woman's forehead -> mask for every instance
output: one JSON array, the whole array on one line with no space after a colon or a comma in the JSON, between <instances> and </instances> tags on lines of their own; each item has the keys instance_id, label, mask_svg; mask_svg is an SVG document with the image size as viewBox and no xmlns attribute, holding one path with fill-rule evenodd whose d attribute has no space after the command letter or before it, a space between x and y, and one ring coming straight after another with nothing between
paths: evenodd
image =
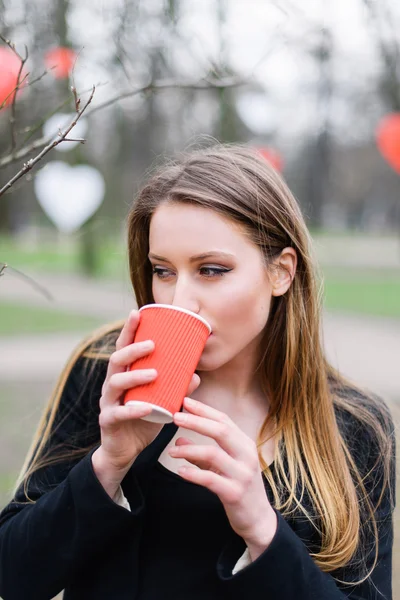
<instances>
[{"instance_id":1,"label":"woman's forehead","mask_svg":"<svg viewBox=\"0 0 400 600\"><path fill-rule=\"evenodd\" d=\"M243 226L231 219L209 208L188 204L180 203L162 205L153 214L150 224L149 241L150 247L163 241L173 245L180 243L192 246L197 246L199 252L209 251L209 245L228 251L230 246L233 250L244 243L248 243Z\"/></svg>"},{"instance_id":2,"label":"woman's forehead","mask_svg":"<svg viewBox=\"0 0 400 600\"><path fill-rule=\"evenodd\" d=\"M244 232L243 227L232 219L219 213L212 209L191 204L175 204L162 204L154 213L150 222L150 243L156 238L169 236L186 237L193 239L204 238L209 241L215 238L233 242L235 238L239 239L244 237Z\"/></svg>"},{"instance_id":3,"label":"woman's forehead","mask_svg":"<svg viewBox=\"0 0 400 600\"><path fill-rule=\"evenodd\" d=\"M188 227L207 227L211 230L219 229L220 230L234 231L237 233L241 232L243 228L240 223L230 217L210 208L194 204L173 202L161 204L155 211L152 216L150 223L150 229L156 230L160 227L179 228L183 226Z\"/></svg>"}]
</instances>

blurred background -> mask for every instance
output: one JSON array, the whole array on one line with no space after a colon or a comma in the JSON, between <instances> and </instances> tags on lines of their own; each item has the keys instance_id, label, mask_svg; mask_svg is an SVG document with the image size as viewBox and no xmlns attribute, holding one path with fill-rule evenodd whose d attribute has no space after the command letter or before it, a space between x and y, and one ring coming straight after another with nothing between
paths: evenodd
<instances>
[{"instance_id":1,"label":"blurred background","mask_svg":"<svg viewBox=\"0 0 400 600\"><path fill-rule=\"evenodd\" d=\"M52 0L42 1L0 0L0 508L7 502L40 414L63 365L80 339L101 324L125 317L134 304L128 273L124 221L134 194L151 168L178 151L215 142L243 142L255 147L281 172L298 199L311 231L324 280L324 340L329 358L343 373L386 399L398 424L400 395L400 75L400 4L395 0L337 0L333 4L310 0ZM396 514L394 597L400 598L400 548ZM48 151L53 139L61 143Z\"/></svg>"}]
</instances>

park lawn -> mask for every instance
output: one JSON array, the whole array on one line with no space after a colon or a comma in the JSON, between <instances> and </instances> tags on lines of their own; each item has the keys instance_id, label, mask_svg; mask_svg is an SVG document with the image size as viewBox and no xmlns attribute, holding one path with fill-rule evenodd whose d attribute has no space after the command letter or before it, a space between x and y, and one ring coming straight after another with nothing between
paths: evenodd
<instances>
[{"instance_id":1,"label":"park lawn","mask_svg":"<svg viewBox=\"0 0 400 600\"><path fill-rule=\"evenodd\" d=\"M104 320L95 317L75 314L55 309L37 307L18 304L7 302L0 302L0 336L33 334L59 332L80 331L94 329L104 323Z\"/></svg>"},{"instance_id":2,"label":"park lawn","mask_svg":"<svg viewBox=\"0 0 400 600\"><path fill-rule=\"evenodd\" d=\"M334 269L326 267L323 271L324 275L324 305L327 310L396 318L400 318L400 272L378 270Z\"/></svg>"},{"instance_id":3,"label":"park lawn","mask_svg":"<svg viewBox=\"0 0 400 600\"><path fill-rule=\"evenodd\" d=\"M32 272L38 273L42 272L49 273L84 273L82 265L82 249L77 238L74 243L64 245L53 243L42 243L40 247L33 249L28 246L24 246L7 236L0 236L0 262L7 263L9 266L24 272L28 275ZM119 278L125 276L128 270L128 261L126 248L123 247L121 240L113 240L106 237L97 242L96 250L95 269L92 275L96 277Z\"/></svg>"}]
</instances>

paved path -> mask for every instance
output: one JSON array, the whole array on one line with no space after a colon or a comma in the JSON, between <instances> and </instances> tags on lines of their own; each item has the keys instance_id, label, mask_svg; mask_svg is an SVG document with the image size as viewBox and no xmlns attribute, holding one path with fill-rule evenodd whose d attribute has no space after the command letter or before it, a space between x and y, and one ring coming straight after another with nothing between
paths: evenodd
<instances>
[{"instance_id":1,"label":"paved path","mask_svg":"<svg viewBox=\"0 0 400 600\"><path fill-rule=\"evenodd\" d=\"M400 400L400 321L377 318L327 314L324 318L324 343L331 362L350 378L386 397ZM55 378L72 351L87 332L52 334L4 338L0 338L0 381L15 381L23 378L27 381L43 381ZM82 314L96 315L104 319L104 323L125 317L134 304L133 296L129 282L106 282L90 281L74 276L55 276L37 276L36 280L46 287L55 296L54 307ZM48 303L25 283L9 275L0 280L0 301L5 300L24 304L29 303L45 307Z\"/></svg>"},{"instance_id":2,"label":"paved path","mask_svg":"<svg viewBox=\"0 0 400 600\"><path fill-rule=\"evenodd\" d=\"M83 315L99 316L106 321L123 318L135 304L132 288L128 280L105 281L91 280L82 277L69 275L33 275L35 281L52 294L54 301L50 302L23 280L7 272L0 280L0 302L15 302L26 305L39 306L45 308L49 307Z\"/></svg>"},{"instance_id":3,"label":"paved path","mask_svg":"<svg viewBox=\"0 0 400 600\"><path fill-rule=\"evenodd\" d=\"M352 315L326 314L324 320L324 338L327 354L332 364L356 382L367 387L389 399L400 401L400 320L393 320L369 317L360 317Z\"/></svg>"}]
</instances>

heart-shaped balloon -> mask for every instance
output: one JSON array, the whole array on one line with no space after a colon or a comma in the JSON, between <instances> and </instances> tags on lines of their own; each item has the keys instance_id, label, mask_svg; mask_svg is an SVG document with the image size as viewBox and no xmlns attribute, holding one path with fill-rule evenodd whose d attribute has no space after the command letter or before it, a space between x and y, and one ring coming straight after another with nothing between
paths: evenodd
<instances>
[{"instance_id":1,"label":"heart-shaped balloon","mask_svg":"<svg viewBox=\"0 0 400 600\"><path fill-rule=\"evenodd\" d=\"M71 123L76 114L59 113L55 113L43 124L43 133L45 137L52 140L58 137L58 133L60 129L63 130ZM84 118L80 118L76 124L71 130L67 137L70 138L82 138L85 136L87 129L87 122ZM62 152L66 152L71 150L81 142L63 141L55 147L55 150Z\"/></svg>"},{"instance_id":2,"label":"heart-shaped balloon","mask_svg":"<svg viewBox=\"0 0 400 600\"><path fill-rule=\"evenodd\" d=\"M95 212L103 201L105 190L105 183L100 171L88 165L80 165L72 167L61 161L54 161L49 163L38 172L34 180L34 190L41 207L60 231L66 233L71 233L79 229Z\"/></svg>"},{"instance_id":3,"label":"heart-shaped balloon","mask_svg":"<svg viewBox=\"0 0 400 600\"><path fill-rule=\"evenodd\" d=\"M52 69L53 76L58 79L63 79L68 77L73 67L77 57L77 53L69 47L56 47L46 52L44 59L47 69Z\"/></svg>"},{"instance_id":4,"label":"heart-shaped balloon","mask_svg":"<svg viewBox=\"0 0 400 600\"><path fill-rule=\"evenodd\" d=\"M383 156L392 168L398 173L400 173L400 113L393 113L385 116L381 121L378 126L376 133L377 144L380 151Z\"/></svg>"}]
</instances>

